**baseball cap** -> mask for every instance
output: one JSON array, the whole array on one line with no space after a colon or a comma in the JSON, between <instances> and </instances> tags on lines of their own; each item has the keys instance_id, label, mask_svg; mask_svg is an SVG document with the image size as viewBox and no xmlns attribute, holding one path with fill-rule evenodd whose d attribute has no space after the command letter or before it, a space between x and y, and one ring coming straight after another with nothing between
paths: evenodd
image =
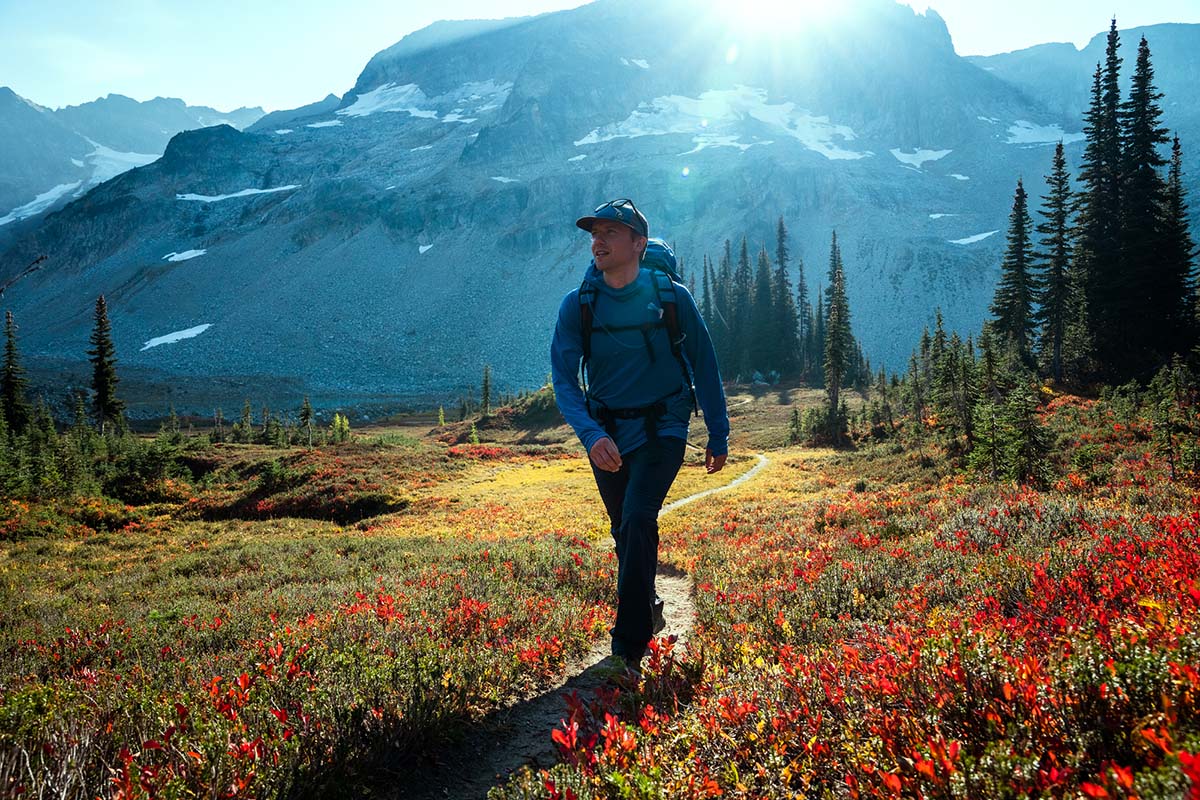
<instances>
[{"instance_id":1,"label":"baseball cap","mask_svg":"<svg viewBox=\"0 0 1200 800\"><path fill-rule=\"evenodd\" d=\"M577 227L590 232L594 223L598 220L613 220L621 223L633 229L639 236L648 237L648 224L644 215L637 209L632 200L626 198L622 198L605 203L597 207L591 216L582 217L576 221Z\"/></svg>"}]
</instances>

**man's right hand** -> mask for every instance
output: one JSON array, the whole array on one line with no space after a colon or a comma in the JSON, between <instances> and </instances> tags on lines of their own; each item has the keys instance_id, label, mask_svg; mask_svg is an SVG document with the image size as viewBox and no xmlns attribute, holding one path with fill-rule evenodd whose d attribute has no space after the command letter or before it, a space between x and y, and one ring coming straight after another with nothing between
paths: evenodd
<instances>
[{"instance_id":1,"label":"man's right hand","mask_svg":"<svg viewBox=\"0 0 1200 800\"><path fill-rule=\"evenodd\" d=\"M620 469L622 464L619 450L611 438L603 437L593 444L589 454L592 461L599 469L611 472L616 472Z\"/></svg>"}]
</instances>

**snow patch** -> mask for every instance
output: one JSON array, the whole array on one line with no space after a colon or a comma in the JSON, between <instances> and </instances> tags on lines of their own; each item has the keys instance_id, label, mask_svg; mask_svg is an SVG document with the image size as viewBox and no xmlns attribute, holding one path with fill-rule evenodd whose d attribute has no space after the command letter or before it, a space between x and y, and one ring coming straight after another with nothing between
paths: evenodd
<instances>
[{"instance_id":1,"label":"snow patch","mask_svg":"<svg viewBox=\"0 0 1200 800\"><path fill-rule=\"evenodd\" d=\"M419 254L423 254L433 247L431 243L430 245L419 245Z\"/></svg>"},{"instance_id":2,"label":"snow patch","mask_svg":"<svg viewBox=\"0 0 1200 800\"><path fill-rule=\"evenodd\" d=\"M982 233L956 240L949 240L949 243L960 245L969 245L983 240L999 232L997 230L993 230L991 231Z\"/></svg>"},{"instance_id":3,"label":"snow patch","mask_svg":"<svg viewBox=\"0 0 1200 800\"><path fill-rule=\"evenodd\" d=\"M507 98L513 86L512 82L500 83L490 80L481 82L468 82L449 92L431 98L415 83L400 85L390 82L358 96L353 104L334 113L341 116L364 117L379 113L406 112L412 117L468 124L475 122L479 113L499 108ZM440 118L438 108L453 109ZM473 106L473 111L467 112Z\"/></svg>"},{"instance_id":4,"label":"snow patch","mask_svg":"<svg viewBox=\"0 0 1200 800\"><path fill-rule=\"evenodd\" d=\"M632 59L632 63L637 66L643 69L649 69L650 67L649 63L643 59Z\"/></svg>"},{"instance_id":5,"label":"snow patch","mask_svg":"<svg viewBox=\"0 0 1200 800\"><path fill-rule=\"evenodd\" d=\"M234 193L218 195L204 195L189 193L176 195L176 199L184 201L213 202L259 194L267 194L288 191L300 188L301 185L288 185L267 189L245 189Z\"/></svg>"},{"instance_id":6,"label":"snow patch","mask_svg":"<svg viewBox=\"0 0 1200 800\"><path fill-rule=\"evenodd\" d=\"M58 185L43 193L36 196L35 199L26 204L16 208L0 219L1 226L39 214L44 211L70 192L81 186L82 182L78 181L73 183Z\"/></svg>"},{"instance_id":7,"label":"snow patch","mask_svg":"<svg viewBox=\"0 0 1200 800\"><path fill-rule=\"evenodd\" d=\"M952 217L957 216L957 214L945 213L932 213L928 215L930 220L934 220L948 217Z\"/></svg>"},{"instance_id":8,"label":"snow patch","mask_svg":"<svg viewBox=\"0 0 1200 800\"><path fill-rule=\"evenodd\" d=\"M978 120L991 124L1000 124L1000 119L998 118L982 116L977 116Z\"/></svg>"},{"instance_id":9,"label":"snow patch","mask_svg":"<svg viewBox=\"0 0 1200 800\"><path fill-rule=\"evenodd\" d=\"M100 184L131 169L147 165L159 159L159 155L117 151L89 140L96 149L85 158L92 163L93 173L89 180L89 184Z\"/></svg>"},{"instance_id":10,"label":"snow patch","mask_svg":"<svg viewBox=\"0 0 1200 800\"><path fill-rule=\"evenodd\" d=\"M709 90L694 98L678 95L661 96L648 103L643 103L624 120L595 129L574 144L578 147L623 138L672 134L694 134L694 143L703 147L732 145L741 137L736 128L745 119L753 119L800 141L805 147L833 160L865 158L871 153L846 150L834 141L846 142L856 140L856 133L848 126L832 124L827 116L817 116L791 102L768 104L766 90L740 85L730 90ZM765 142L745 144L746 147Z\"/></svg>"},{"instance_id":11,"label":"snow patch","mask_svg":"<svg viewBox=\"0 0 1200 800\"><path fill-rule=\"evenodd\" d=\"M359 95L354 103L348 107L335 111L340 116L363 117L382 112L408 112L412 117L437 118L437 112L421 107L428 105L429 99L417 84L407 84L399 86L389 82L369 92Z\"/></svg>"},{"instance_id":12,"label":"snow patch","mask_svg":"<svg viewBox=\"0 0 1200 800\"><path fill-rule=\"evenodd\" d=\"M142 351L163 344L173 343L185 339L192 338L199 335L212 326L211 324L204 324L187 329L174 332L146 341L141 349Z\"/></svg>"},{"instance_id":13,"label":"snow patch","mask_svg":"<svg viewBox=\"0 0 1200 800\"><path fill-rule=\"evenodd\" d=\"M567 160L570 162L575 162L583 160L587 158L587 154L581 154L572 157Z\"/></svg>"},{"instance_id":14,"label":"snow patch","mask_svg":"<svg viewBox=\"0 0 1200 800\"><path fill-rule=\"evenodd\" d=\"M314 128L325 128L339 126L343 124L342 120L332 120L309 124L305 127Z\"/></svg>"},{"instance_id":15,"label":"snow patch","mask_svg":"<svg viewBox=\"0 0 1200 800\"><path fill-rule=\"evenodd\" d=\"M71 161L72 164L77 167L84 167L84 162L78 159L72 158Z\"/></svg>"},{"instance_id":16,"label":"snow patch","mask_svg":"<svg viewBox=\"0 0 1200 800\"><path fill-rule=\"evenodd\" d=\"M623 57L620 58L621 63L625 66L630 66L630 64L629 60Z\"/></svg>"},{"instance_id":17,"label":"snow patch","mask_svg":"<svg viewBox=\"0 0 1200 800\"><path fill-rule=\"evenodd\" d=\"M293 133L293 129L288 129L279 129L274 131L275 134L280 135L285 135Z\"/></svg>"},{"instance_id":18,"label":"snow patch","mask_svg":"<svg viewBox=\"0 0 1200 800\"><path fill-rule=\"evenodd\" d=\"M1025 120L1017 120L1014 125L1009 126L1007 144L1034 145L1055 144L1062 140L1064 145L1084 139L1084 133L1065 133L1059 125L1040 126Z\"/></svg>"},{"instance_id":19,"label":"snow patch","mask_svg":"<svg viewBox=\"0 0 1200 800\"><path fill-rule=\"evenodd\" d=\"M948 176L960 181L966 181L970 180L969 176L964 175L956 173L952 173Z\"/></svg>"},{"instance_id":20,"label":"snow patch","mask_svg":"<svg viewBox=\"0 0 1200 800\"><path fill-rule=\"evenodd\" d=\"M206 254L207 249L193 249L188 251L170 253L164 256L163 259L172 262L179 262L192 259Z\"/></svg>"},{"instance_id":21,"label":"snow patch","mask_svg":"<svg viewBox=\"0 0 1200 800\"><path fill-rule=\"evenodd\" d=\"M752 146L759 145L772 144L772 140L741 143L737 135L722 136L718 135L702 135L692 138L696 145L693 149L679 154L681 156L697 153L708 147L736 147L743 153Z\"/></svg>"},{"instance_id":22,"label":"snow patch","mask_svg":"<svg viewBox=\"0 0 1200 800\"><path fill-rule=\"evenodd\" d=\"M502 183L509 183L518 182L518 179L502 176L492 176L491 179Z\"/></svg>"},{"instance_id":23,"label":"snow patch","mask_svg":"<svg viewBox=\"0 0 1200 800\"><path fill-rule=\"evenodd\" d=\"M916 149L911 153L907 153L895 147L889 151L897 160L905 164L910 165L919 169L925 162L939 160L950 154L953 150L934 150Z\"/></svg>"},{"instance_id":24,"label":"snow patch","mask_svg":"<svg viewBox=\"0 0 1200 800\"><path fill-rule=\"evenodd\" d=\"M427 145L411 148L411 151L415 151L428 150L433 149L434 145L430 144Z\"/></svg>"}]
</instances>

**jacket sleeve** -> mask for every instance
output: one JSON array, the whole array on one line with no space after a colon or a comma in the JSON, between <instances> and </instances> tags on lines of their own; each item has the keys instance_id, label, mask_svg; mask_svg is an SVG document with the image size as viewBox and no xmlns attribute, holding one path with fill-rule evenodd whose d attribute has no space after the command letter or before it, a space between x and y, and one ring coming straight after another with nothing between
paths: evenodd
<instances>
[{"instance_id":1,"label":"jacket sleeve","mask_svg":"<svg viewBox=\"0 0 1200 800\"><path fill-rule=\"evenodd\" d=\"M556 403L562 415L575 432L589 454L593 445L608 434L588 413L585 398L578 379L583 352L578 294L577 290L566 295L560 307L550 350L552 377Z\"/></svg>"},{"instance_id":2,"label":"jacket sleeve","mask_svg":"<svg viewBox=\"0 0 1200 800\"><path fill-rule=\"evenodd\" d=\"M697 400L703 413L709 436L707 447L714 456L727 455L729 428L725 396L715 352L710 335L692 296L685 287L676 284L677 308L681 331L684 335L683 350L692 368Z\"/></svg>"}]
</instances>

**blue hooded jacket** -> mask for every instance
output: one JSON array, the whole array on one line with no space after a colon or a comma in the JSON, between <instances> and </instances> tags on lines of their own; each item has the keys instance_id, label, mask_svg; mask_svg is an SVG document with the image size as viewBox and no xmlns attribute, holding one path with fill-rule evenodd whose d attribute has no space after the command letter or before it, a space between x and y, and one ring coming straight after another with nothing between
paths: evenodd
<instances>
[{"instance_id":1,"label":"blue hooded jacket","mask_svg":"<svg viewBox=\"0 0 1200 800\"><path fill-rule=\"evenodd\" d=\"M652 270L643 267L634 282L617 290L608 286L599 271L590 265L584 280L596 289L589 364L590 400L613 409L642 408L663 400L668 410L657 422L657 435L687 440L692 398L678 361L672 353L666 327L652 328L650 342L655 358L651 361L643 335L636 327L661 320ZM709 434L708 447L714 456L726 455L729 425L723 388L712 340L691 294L682 284L673 284L683 353L693 372L697 401L704 415ZM551 347L552 374L557 406L588 452L601 437L609 436L602 425L588 413L587 400L578 381L583 354L579 290L568 292L561 305ZM647 442L644 419L616 419L615 444L623 456Z\"/></svg>"}]
</instances>

